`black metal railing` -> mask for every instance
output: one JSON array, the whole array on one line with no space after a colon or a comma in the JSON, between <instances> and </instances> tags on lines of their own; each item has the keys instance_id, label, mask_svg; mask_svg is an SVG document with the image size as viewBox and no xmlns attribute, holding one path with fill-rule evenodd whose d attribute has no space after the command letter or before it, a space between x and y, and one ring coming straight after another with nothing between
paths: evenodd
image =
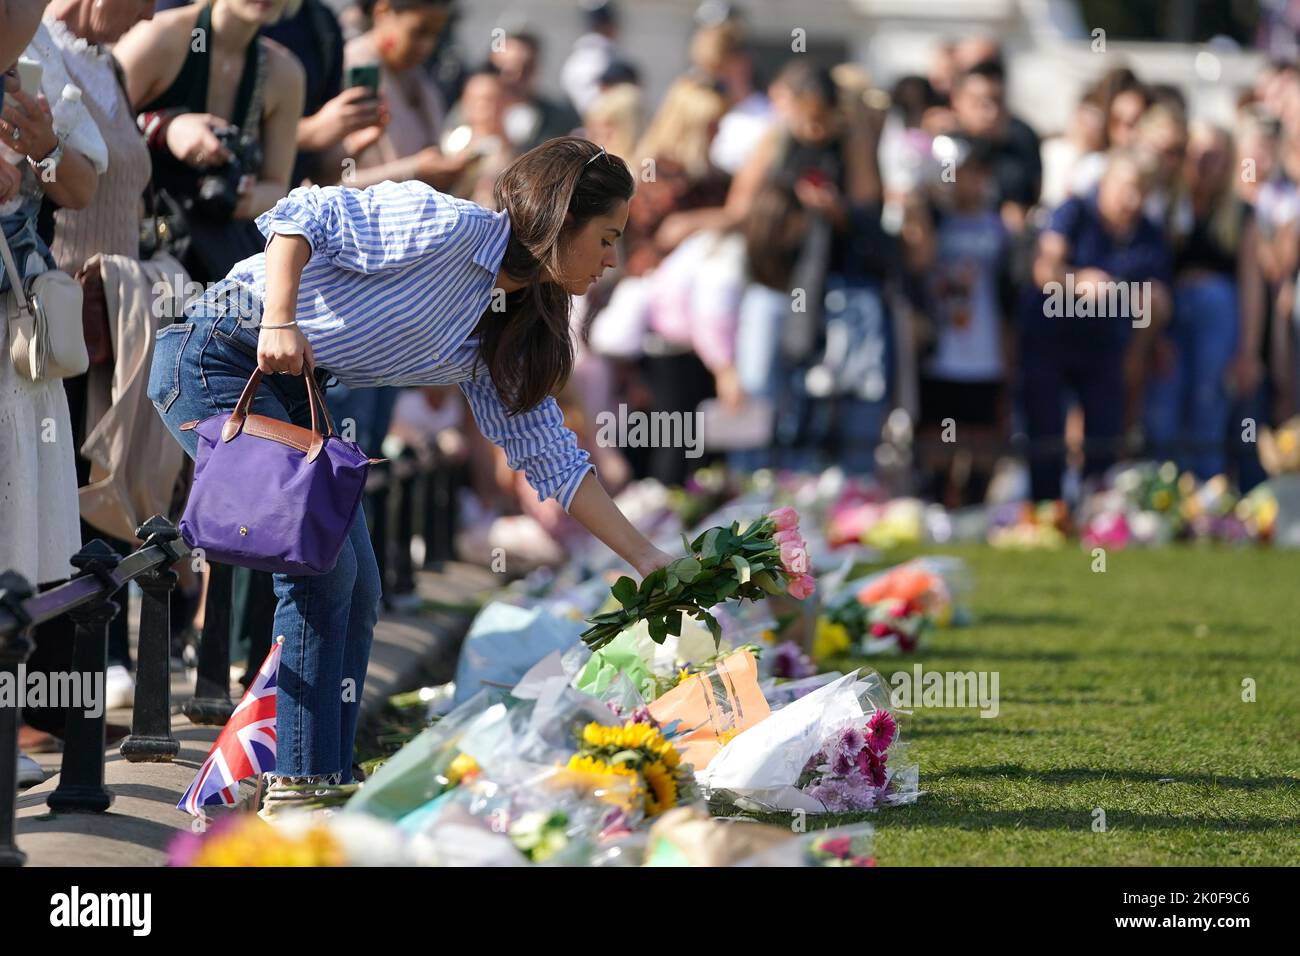
<instances>
[{"instance_id":1,"label":"black metal railing","mask_svg":"<svg viewBox=\"0 0 1300 956\"><path fill-rule=\"evenodd\" d=\"M376 465L371 469L366 488L366 508L372 542L385 595L410 593L415 590L415 571L412 544L418 526L424 544L423 569L441 570L445 562L456 558L455 535L459 520L457 489L466 481L464 467L450 463L435 450L419 447L407 447L395 458Z\"/></svg>"},{"instance_id":2,"label":"black metal railing","mask_svg":"<svg viewBox=\"0 0 1300 956\"><path fill-rule=\"evenodd\" d=\"M108 624L121 609L114 597L132 580L143 590L137 660L137 680L130 735L120 745L120 753L130 761L170 761L180 750L170 726L170 600L178 578L172 567L190 553L174 525L162 516L153 516L136 529L143 546L124 557L98 538L88 543L70 559L79 572L67 582L38 594L21 575L9 570L0 575L0 671L7 672L16 688L19 667L32 652L31 629L66 614L75 622L72 670L102 687L107 664ZM68 706L60 782L47 798L47 805L56 812L105 812L114 799L104 782L106 731L104 706L97 707L97 716L88 716L85 706ZM15 843L19 707L0 707L0 865L17 866L26 859Z\"/></svg>"},{"instance_id":3,"label":"black metal railing","mask_svg":"<svg viewBox=\"0 0 1300 956\"><path fill-rule=\"evenodd\" d=\"M120 744L120 754L129 761L169 762L180 750L171 730L171 598L179 577L172 567L192 554L173 524L158 514L136 529L143 546L124 557L98 538L85 545L70 561L79 573L66 583L39 593L16 571L0 573L0 670L18 678L18 669L32 653L31 629L67 614L75 623L72 671L102 682L107 666L108 625L121 610L115 596L133 580L143 592L131 734ZM457 489L465 480L464 466L450 464L434 450L409 448L396 459L373 467L366 491L372 539L386 590L414 591L415 577L412 544L418 521L425 544L424 568L437 569L456 556ZM209 578L194 694L181 710L195 724L220 725L228 720L235 706L230 696L232 567L204 561ZM103 706L95 717L87 716L85 707L68 707L60 782L45 802L57 812L105 812L114 801L105 784L106 715ZM21 866L26 857L15 845L19 707L0 707L0 865Z\"/></svg>"}]
</instances>

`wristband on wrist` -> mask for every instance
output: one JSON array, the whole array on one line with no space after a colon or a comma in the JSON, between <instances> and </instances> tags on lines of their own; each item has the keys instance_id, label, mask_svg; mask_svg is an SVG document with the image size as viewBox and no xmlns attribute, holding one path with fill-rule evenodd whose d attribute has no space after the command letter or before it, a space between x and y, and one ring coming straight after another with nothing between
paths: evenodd
<instances>
[{"instance_id":1,"label":"wristband on wrist","mask_svg":"<svg viewBox=\"0 0 1300 956\"><path fill-rule=\"evenodd\" d=\"M297 320L295 320L290 322L282 324L275 324L271 325L265 324L260 324L260 329L284 329L298 326Z\"/></svg>"},{"instance_id":2,"label":"wristband on wrist","mask_svg":"<svg viewBox=\"0 0 1300 956\"><path fill-rule=\"evenodd\" d=\"M173 120L184 112L180 107L141 113L137 118L137 124L144 135L148 146L155 150L166 150L165 136L167 128Z\"/></svg>"},{"instance_id":3,"label":"wristband on wrist","mask_svg":"<svg viewBox=\"0 0 1300 956\"><path fill-rule=\"evenodd\" d=\"M48 180L53 178L54 172L64 157L65 147L63 139L59 138L53 148L42 158L38 160L29 156L28 161L34 170Z\"/></svg>"}]
</instances>

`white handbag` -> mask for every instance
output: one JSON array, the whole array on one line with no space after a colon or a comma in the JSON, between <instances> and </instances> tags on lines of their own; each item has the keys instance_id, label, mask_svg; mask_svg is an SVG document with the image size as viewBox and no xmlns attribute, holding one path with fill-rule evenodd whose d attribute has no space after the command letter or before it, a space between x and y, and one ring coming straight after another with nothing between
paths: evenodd
<instances>
[{"instance_id":1,"label":"white handbag","mask_svg":"<svg viewBox=\"0 0 1300 956\"><path fill-rule=\"evenodd\" d=\"M10 338L10 357L18 374L31 381L78 376L87 371L89 363L82 322L82 288L75 279L60 270L51 270L29 277L26 283L22 281L5 237L0 232L0 250L10 281L10 289L5 302Z\"/></svg>"}]
</instances>

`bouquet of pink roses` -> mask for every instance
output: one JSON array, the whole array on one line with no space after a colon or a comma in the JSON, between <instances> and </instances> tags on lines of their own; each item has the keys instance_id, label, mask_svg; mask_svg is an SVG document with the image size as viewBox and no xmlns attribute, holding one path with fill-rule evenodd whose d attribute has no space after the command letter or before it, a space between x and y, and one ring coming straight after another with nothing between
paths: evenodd
<instances>
[{"instance_id":1,"label":"bouquet of pink roses","mask_svg":"<svg viewBox=\"0 0 1300 956\"><path fill-rule=\"evenodd\" d=\"M621 608L588 618L590 626L581 637L595 651L629 627L645 619L651 639L661 644L668 635L680 635L683 614L688 614L707 625L716 640L721 639L721 627L709 610L725 600L760 600L767 595L785 593L802 601L815 591L815 580L809 573L806 545L800 533L798 513L785 506L748 525L742 532L739 522L706 530L692 542L682 535L687 555L646 576L639 587L631 577L620 577L611 589Z\"/></svg>"}]
</instances>

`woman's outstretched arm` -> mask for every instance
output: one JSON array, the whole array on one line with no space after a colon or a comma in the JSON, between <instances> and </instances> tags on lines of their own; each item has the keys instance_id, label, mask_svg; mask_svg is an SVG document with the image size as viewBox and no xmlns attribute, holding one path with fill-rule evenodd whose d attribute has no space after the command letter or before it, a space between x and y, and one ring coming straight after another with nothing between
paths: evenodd
<instances>
[{"instance_id":1,"label":"woman's outstretched arm","mask_svg":"<svg viewBox=\"0 0 1300 956\"><path fill-rule=\"evenodd\" d=\"M581 481L569 507L569 513L612 550L633 565L642 577L670 563L672 557L657 548L628 521L609 496L593 472L589 471Z\"/></svg>"}]
</instances>

